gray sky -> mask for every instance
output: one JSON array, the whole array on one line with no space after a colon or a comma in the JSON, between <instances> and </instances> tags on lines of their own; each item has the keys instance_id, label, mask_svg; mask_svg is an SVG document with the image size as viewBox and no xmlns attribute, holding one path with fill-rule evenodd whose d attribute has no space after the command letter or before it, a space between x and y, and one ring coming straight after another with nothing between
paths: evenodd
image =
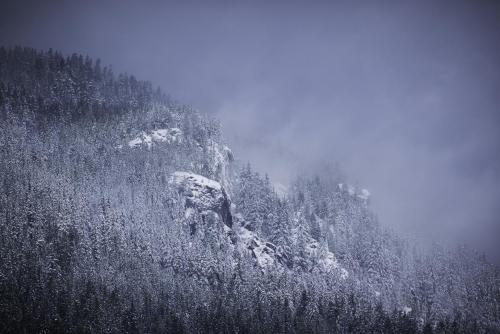
<instances>
[{"instance_id":1,"label":"gray sky","mask_svg":"<svg viewBox=\"0 0 500 334\"><path fill-rule=\"evenodd\" d=\"M225 137L241 159L251 161L259 171L267 171L276 181L285 182L300 165L312 166L324 162L338 162L351 181L372 191L372 206L383 223L401 231L448 241L466 241L487 252L490 259L500 263L500 53L500 3L481 1L412 1L323 2L275 1L180 2L140 1L18 1L0 3L0 45L13 44L87 54L113 66L115 72L125 71L152 82L181 102L218 116L223 124Z\"/></svg>"}]
</instances>

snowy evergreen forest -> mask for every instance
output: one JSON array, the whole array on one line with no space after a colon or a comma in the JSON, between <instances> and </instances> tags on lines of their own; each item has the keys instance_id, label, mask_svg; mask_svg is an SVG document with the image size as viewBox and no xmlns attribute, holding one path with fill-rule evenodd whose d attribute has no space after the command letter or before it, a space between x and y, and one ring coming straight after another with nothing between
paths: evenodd
<instances>
[{"instance_id":1,"label":"snowy evergreen forest","mask_svg":"<svg viewBox=\"0 0 500 334\"><path fill-rule=\"evenodd\" d=\"M127 74L116 74L98 61L76 54L67 56L53 50L43 51L18 47L0 50L0 333L422 333L500 333L500 279L498 268L468 246L446 247L436 244L427 248L397 235L379 223L371 210L369 191L348 184L340 172L330 167L311 175L299 175L284 191L277 191L269 177L255 172L251 165L238 159L224 141L218 121L178 103L148 83Z\"/></svg>"}]
</instances>

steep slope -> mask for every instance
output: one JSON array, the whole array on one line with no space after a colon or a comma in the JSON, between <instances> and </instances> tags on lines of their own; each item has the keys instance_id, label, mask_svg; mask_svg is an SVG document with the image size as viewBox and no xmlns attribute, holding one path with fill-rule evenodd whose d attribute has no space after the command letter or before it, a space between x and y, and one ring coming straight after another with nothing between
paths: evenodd
<instances>
[{"instance_id":1,"label":"steep slope","mask_svg":"<svg viewBox=\"0 0 500 334\"><path fill-rule=\"evenodd\" d=\"M7 333L32 332L153 333L206 333L241 332L253 333L410 332L496 332L500 326L498 270L467 247L451 250L439 246L423 251L380 226L369 206L369 192L349 186L338 174L330 170L318 175L302 175L278 194L270 180L238 162L224 142L216 120L173 102L149 84L127 75L117 75L88 58L17 48L0 50L0 312L0 328Z\"/></svg>"}]
</instances>

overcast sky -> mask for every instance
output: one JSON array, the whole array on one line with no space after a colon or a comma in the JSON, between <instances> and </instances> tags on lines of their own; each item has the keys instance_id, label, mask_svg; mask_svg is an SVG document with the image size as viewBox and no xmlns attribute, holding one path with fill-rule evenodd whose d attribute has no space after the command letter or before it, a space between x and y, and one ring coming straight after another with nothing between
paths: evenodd
<instances>
[{"instance_id":1,"label":"overcast sky","mask_svg":"<svg viewBox=\"0 0 500 334\"><path fill-rule=\"evenodd\" d=\"M225 137L240 159L250 161L259 171L267 171L274 180L285 183L300 165L312 166L325 162L338 162L350 181L371 190L372 206L382 223L402 231L446 241L466 241L487 252L490 259L500 263L500 59L500 3L479 1L392 1L343 2L285 1L170 2L164 1L18 1L0 3L0 45L22 45L43 49L54 48L69 54L75 52L101 58L104 64L112 64L115 72L124 71L153 82L177 100L219 117L223 124Z\"/></svg>"}]
</instances>

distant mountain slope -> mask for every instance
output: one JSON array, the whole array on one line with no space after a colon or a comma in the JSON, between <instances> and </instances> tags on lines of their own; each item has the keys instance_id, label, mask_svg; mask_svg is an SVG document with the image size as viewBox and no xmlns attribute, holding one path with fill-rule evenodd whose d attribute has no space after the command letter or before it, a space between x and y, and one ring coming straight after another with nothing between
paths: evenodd
<instances>
[{"instance_id":1,"label":"distant mountain slope","mask_svg":"<svg viewBox=\"0 0 500 334\"><path fill-rule=\"evenodd\" d=\"M268 177L254 172L251 167L240 162L224 141L218 121L173 101L148 83L123 74L116 76L97 61L77 55L66 57L55 51L43 52L20 47L0 51L0 332L157 333L328 333L499 332L499 270L466 246L452 250L436 245L427 251L383 228L369 208L369 192L349 185L333 170L314 175L302 175L289 185L276 188Z\"/></svg>"}]
</instances>

